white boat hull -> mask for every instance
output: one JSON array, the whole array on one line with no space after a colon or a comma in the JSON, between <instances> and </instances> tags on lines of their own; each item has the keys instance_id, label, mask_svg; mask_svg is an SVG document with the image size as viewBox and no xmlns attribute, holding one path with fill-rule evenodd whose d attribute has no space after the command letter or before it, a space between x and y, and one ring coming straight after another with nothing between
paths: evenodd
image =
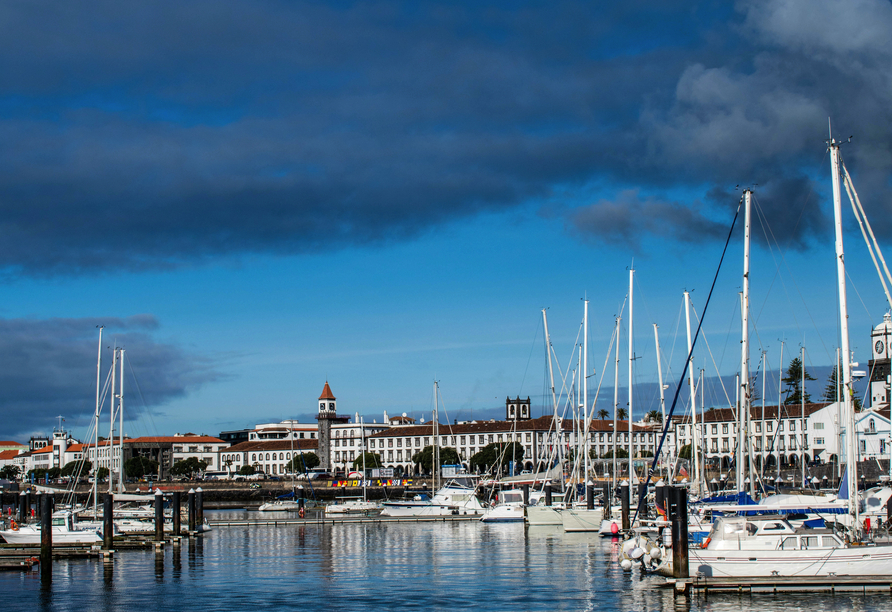
<instances>
[{"instance_id":1,"label":"white boat hull","mask_svg":"<svg viewBox=\"0 0 892 612\"><path fill-rule=\"evenodd\" d=\"M78 543L87 544L102 543L102 538L97 532L89 530L81 530L69 531L65 529L53 527L52 532L52 540L54 545L61 544L76 544ZM33 544L40 545L41 541L41 530L35 528L30 526L23 526L16 530L1 530L0 534L7 543L12 544Z\"/></svg>"},{"instance_id":2,"label":"white boat hull","mask_svg":"<svg viewBox=\"0 0 892 612\"><path fill-rule=\"evenodd\" d=\"M869 576L892 576L892 546L864 546L828 550L796 551L796 555L784 550L760 551L717 551L689 549L689 575L702 575L708 577L776 577ZM672 562L668 558L666 563L660 566L659 573L672 576Z\"/></svg>"},{"instance_id":3,"label":"white boat hull","mask_svg":"<svg viewBox=\"0 0 892 612\"><path fill-rule=\"evenodd\" d=\"M546 506L528 506L526 509L526 517L527 523L531 526L562 526L563 522L562 513L565 511L558 508Z\"/></svg>"},{"instance_id":4,"label":"white boat hull","mask_svg":"<svg viewBox=\"0 0 892 612\"><path fill-rule=\"evenodd\" d=\"M565 532L597 532L600 530L603 517L603 508L595 508L591 510L590 509L568 509L561 513L563 526Z\"/></svg>"}]
</instances>

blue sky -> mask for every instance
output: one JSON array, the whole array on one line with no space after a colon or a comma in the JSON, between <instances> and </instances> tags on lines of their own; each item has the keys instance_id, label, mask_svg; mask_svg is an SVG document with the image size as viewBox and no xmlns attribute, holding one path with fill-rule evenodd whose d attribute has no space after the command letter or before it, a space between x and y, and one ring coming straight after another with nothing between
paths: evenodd
<instances>
[{"instance_id":1,"label":"blue sky","mask_svg":"<svg viewBox=\"0 0 892 612\"><path fill-rule=\"evenodd\" d=\"M330 382L342 412L380 419L384 411L420 416L431 409L433 379L439 380L450 419L498 416L506 395L541 396L545 383L540 309L548 308L553 344L566 370L576 340L585 295L591 300L591 362L599 378L614 320L627 292L629 265L635 265L636 407L652 409L656 376L652 323L660 325L666 376L681 374L684 335L676 329L683 290L689 289L701 310L743 185L753 185L761 220L753 230L752 294L754 355L764 348L775 371L783 338L786 360L804 344L807 364L823 374L834 359L837 313L826 137L828 116L841 137L856 136L842 153L884 246L890 237L892 9L887 1L784 1L668 5L564 3L153 3L136 8L107 3L3 6L0 45L0 192L3 280L0 393L5 418L0 439L50 432L59 413L77 433L85 429L93 409L97 323L128 350L127 434L209 433L292 417L309 420L325 380ZM696 358L708 377L734 376L739 358L739 292L742 251L738 227L704 328L718 367L706 352ZM866 363L869 331L887 307L857 230L847 223L852 345Z\"/></svg>"}]
</instances>

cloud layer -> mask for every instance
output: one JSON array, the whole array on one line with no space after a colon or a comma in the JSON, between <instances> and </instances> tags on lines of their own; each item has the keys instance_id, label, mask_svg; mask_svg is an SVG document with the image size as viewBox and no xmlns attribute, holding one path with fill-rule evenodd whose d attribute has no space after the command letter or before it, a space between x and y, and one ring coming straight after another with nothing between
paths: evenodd
<instances>
[{"instance_id":1,"label":"cloud layer","mask_svg":"<svg viewBox=\"0 0 892 612\"><path fill-rule=\"evenodd\" d=\"M888 37L892 8L882 0L852 2L740 1L732 11L722 3L654 9L652 2L597 9L586 3L471 3L161 2L136 7L114 3L13 3L0 6L0 143L0 268L27 274L74 274L102 268L155 269L227 254L294 253L404 239L437 225L484 211L514 207L593 184L608 186L583 210L569 212L570 227L594 240L638 240L652 228L632 226L623 217L646 210L669 225L669 234L684 241L712 239L736 202L714 201L710 196L739 184L774 185L759 196L775 231L804 249L823 222L809 177L819 174L828 116L858 143L845 152L874 212L888 200L892 158L892 45ZM648 194L680 189L701 193L694 203ZM884 236L892 235L892 217L884 213L874 224ZM810 207L807 223L798 223L804 201Z\"/></svg>"},{"instance_id":2,"label":"cloud layer","mask_svg":"<svg viewBox=\"0 0 892 612\"><path fill-rule=\"evenodd\" d=\"M0 410L6 419L5 433L25 440L33 433L46 433L52 430L57 414L65 417L67 427L75 423L88 424L95 410L97 343L98 338L97 325L104 324L102 378L105 383L111 360L111 351L108 347L114 345L125 348L125 420L137 419L144 409L157 407L219 377L213 363L199 355L189 354L176 346L156 341L152 336L159 326L157 320L149 314L129 318L29 320L23 319L0 319L0 360L4 365L0 375L0 386L4 391L0 401ZM102 413L108 414L107 401Z\"/></svg>"}]
</instances>

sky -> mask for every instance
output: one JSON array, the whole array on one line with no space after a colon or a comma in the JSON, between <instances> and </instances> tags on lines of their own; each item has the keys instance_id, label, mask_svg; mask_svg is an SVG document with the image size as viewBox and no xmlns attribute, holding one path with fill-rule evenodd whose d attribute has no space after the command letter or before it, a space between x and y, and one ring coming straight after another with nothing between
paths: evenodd
<instances>
[{"instance_id":1,"label":"sky","mask_svg":"<svg viewBox=\"0 0 892 612\"><path fill-rule=\"evenodd\" d=\"M326 380L338 399L338 412L380 422L385 412L429 419L437 380L447 419L499 418L507 396L532 397L534 416L550 411L542 317L546 308L558 387L575 376L584 300L590 303L588 388L601 407L613 408L611 337L620 312L620 403L627 405L629 318L633 318L633 411L636 418L659 405L654 326L659 325L662 366L670 396L683 367L685 346L682 292L690 290L697 317L702 313L744 186L755 192L750 283L753 361L767 352L766 398L777 398L777 373L802 346L819 396L839 343L828 134L847 140L841 151L877 236L887 249L892 235L892 5L886 0L798 0L718 2L221 2L73 2L4 3L0 8L0 405L0 438L22 441L60 425L85 438L95 406L98 328L102 324L103 382L114 345L125 348L124 431L128 435L210 434L293 418L310 422ZM706 379L706 403L724 407L734 400L734 377L739 368L742 222L736 223L694 358ZM871 328L889 307L850 211L844 201L850 325L855 360L867 364ZM628 312L629 268L635 270L632 314Z\"/></svg>"}]
</instances>

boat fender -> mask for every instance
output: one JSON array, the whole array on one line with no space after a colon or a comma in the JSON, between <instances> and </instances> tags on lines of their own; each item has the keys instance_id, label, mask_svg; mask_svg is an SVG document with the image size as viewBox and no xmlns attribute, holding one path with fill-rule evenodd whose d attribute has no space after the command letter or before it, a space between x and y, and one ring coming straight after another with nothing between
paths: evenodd
<instances>
[{"instance_id":1,"label":"boat fender","mask_svg":"<svg viewBox=\"0 0 892 612\"><path fill-rule=\"evenodd\" d=\"M704 549L708 548L709 542L710 544L711 538L709 537L707 537L703 542L701 545L701 548Z\"/></svg>"},{"instance_id":2,"label":"boat fender","mask_svg":"<svg viewBox=\"0 0 892 612\"><path fill-rule=\"evenodd\" d=\"M10 526L11 530L14 531L18 531L19 529L19 527L16 521L12 520Z\"/></svg>"},{"instance_id":3,"label":"boat fender","mask_svg":"<svg viewBox=\"0 0 892 612\"><path fill-rule=\"evenodd\" d=\"M298 514L299 518L303 519L305 516L305 511L303 507L300 507L298 511Z\"/></svg>"},{"instance_id":4,"label":"boat fender","mask_svg":"<svg viewBox=\"0 0 892 612\"><path fill-rule=\"evenodd\" d=\"M611 524L610 530L613 535L617 535L619 531L619 527L617 523L613 522Z\"/></svg>"}]
</instances>

